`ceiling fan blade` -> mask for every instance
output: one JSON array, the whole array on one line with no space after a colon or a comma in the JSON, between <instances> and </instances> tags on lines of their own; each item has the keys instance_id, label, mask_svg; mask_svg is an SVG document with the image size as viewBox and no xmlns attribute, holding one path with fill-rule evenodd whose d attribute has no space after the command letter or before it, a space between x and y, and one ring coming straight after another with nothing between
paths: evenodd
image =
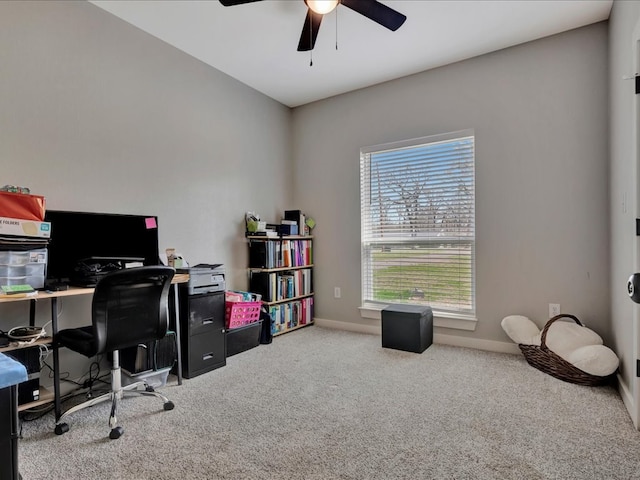
<instances>
[{"instance_id":1,"label":"ceiling fan blade","mask_svg":"<svg viewBox=\"0 0 640 480\"><path fill-rule=\"evenodd\" d=\"M263 1L261 0L219 0L222 5L226 7L231 6L233 6L247 3L251 3L259 1Z\"/></svg>"},{"instance_id":2,"label":"ceiling fan blade","mask_svg":"<svg viewBox=\"0 0 640 480\"><path fill-rule=\"evenodd\" d=\"M357 12L379 24L393 31L397 30L406 21L406 16L383 4L376 0L342 0L341 4Z\"/></svg>"},{"instance_id":3,"label":"ceiling fan blade","mask_svg":"<svg viewBox=\"0 0 640 480\"><path fill-rule=\"evenodd\" d=\"M297 51L306 51L313 50L323 16L314 12L310 9L308 9L298 46Z\"/></svg>"}]
</instances>

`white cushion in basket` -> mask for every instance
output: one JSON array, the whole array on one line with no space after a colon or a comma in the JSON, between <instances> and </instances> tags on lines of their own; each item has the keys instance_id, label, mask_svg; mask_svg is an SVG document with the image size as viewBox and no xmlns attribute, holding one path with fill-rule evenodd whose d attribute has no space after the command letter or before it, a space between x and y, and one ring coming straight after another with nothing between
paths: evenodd
<instances>
[{"instance_id":1,"label":"white cushion in basket","mask_svg":"<svg viewBox=\"0 0 640 480\"><path fill-rule=\"evenodd\" d=\"M549 349L564 359L568 360L568 355L580 348L591 345L603 345L603 340L597 333L590 329L579 325L572 321L559 320L551 324L547 333L546 344Z\"/></svg>"},{"instance_id":2,"label":"white cushion in basket","mask_svg":"<svg viewBox=\"0 0 640 480\"><path fill-rule=\"evenodd\" d=\"M540 329L528 317L520 315L511 315L506 317L502 320L501 325L506 334L517 344L534 345L540 345Z\"/></svg>"},{"instance_id":3,"label":"white cushion in basket","mask_svg":"<svg viewBox=\"0 0 640 480\"><path fill-rule=\"evenodd\" d=\"M581 370L589 374L599 376L607 376L615 372L619 364L619 359L611 349L603 345L587 345L579 348L569 353L568 356L563 358Z\"/></svg>"}]
</instances>

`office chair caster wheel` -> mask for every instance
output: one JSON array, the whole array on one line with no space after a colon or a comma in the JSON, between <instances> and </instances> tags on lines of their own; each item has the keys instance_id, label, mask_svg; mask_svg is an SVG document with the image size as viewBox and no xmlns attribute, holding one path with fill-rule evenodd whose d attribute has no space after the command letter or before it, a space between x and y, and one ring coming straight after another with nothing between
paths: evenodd
<instances>
[{"instance_id":1,"label":"office chair caster wheel","mask_svg":"<svg viewBox=\"0 0 640 480\"><path fill-rule=\"evenodd\" d=\"M67 423L60 423L62 424L57 424L54 431L56 435L61 435L69 431L69 427Z\"/></svg>"},{"instance_id":2,"label":"office chair caster wheel","mask_svg":"<svg viewBox=\"0 0 640 480\"><path fill-rule=\"evenodd\" d=\"M165 405L163 406L165 411L173 410L175 405L174 404L172 401L169 401L163 404Z\"/></svg>"},{"instance_id":3,"label":"office chair caster wheel","mask_svg":"<svg viewBox=\"0 0 640 480\"><path fill-rule=\"evenodd\" d=\"M109 436L110 439L117 439L121 437L119 436L122 436L124 432L124 430L122 427L118 426L114 428L113 428L110 433Z\"/></svg>"}]
</instances>

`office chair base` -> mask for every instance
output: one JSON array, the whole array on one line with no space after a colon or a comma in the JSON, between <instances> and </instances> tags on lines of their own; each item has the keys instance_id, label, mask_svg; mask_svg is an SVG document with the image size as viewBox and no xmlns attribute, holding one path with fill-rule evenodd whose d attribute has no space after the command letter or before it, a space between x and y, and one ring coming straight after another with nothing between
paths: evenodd
<instances>
[{"instance_id":1,"label":"office chair base","mask_svg":"<svg viewBox=\"0 0 640 480\"><path fill-rule=\"evenodd\" d=\"M56 424L55 430L54 430L56 435L61 435L69 431L69 427L67 423L58 423L60 424Z\"/></svg>"},{"instance_id":2,"label":"office chair base","mask_svg":"<svg viewBox=\"0 0 640 480\"><path fill-rule=\"evenodd\" d=\"M162 394L158 392L144 381L140 381L120 388L118 391L111 391L102 395L77 405L71 408L61 415L56 424L54 431L56 435L61 435L69 431L69 426L64 420L70 415L81 410L109 400L112 402L111 412L109 419L109 426L111 429L109 436L110 439L117 439L125 432L122 427L117 425L117 418L116 416L120 400L126 396L153 396L163 400L163 410L168 411L174 408L175 404ZM144 387L144 390L139 390L140 387Z\"/></svg>"}]
</instances>

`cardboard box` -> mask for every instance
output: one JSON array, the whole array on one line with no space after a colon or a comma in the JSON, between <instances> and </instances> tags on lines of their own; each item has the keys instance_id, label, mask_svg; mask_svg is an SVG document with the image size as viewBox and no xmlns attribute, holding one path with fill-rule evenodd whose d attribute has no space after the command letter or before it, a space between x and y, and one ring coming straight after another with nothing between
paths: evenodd
<instances>
[{"instance_id":1,"label":"cardboard box","mask_svg":"<svg viewBox=\"0 0 640 480\"><path fill-rule=\"evenodd\" d=\"M32 237L50 238L51 233L51 223L49 222L36 221L4 217L0 217L0 235L8 235Z\"/></svg>"},{"instance_id":2,"label":"cardboard box","mask_svg":"<svg viewBox=\"0 0 640 480\"><path fill-rule=\"evenodd\" d=\"M45 198L42 196L27 194L0 191L0 217L28 220L32 220L38 222L43 222L45 214Z\"/></svg>"}]
</instances>

